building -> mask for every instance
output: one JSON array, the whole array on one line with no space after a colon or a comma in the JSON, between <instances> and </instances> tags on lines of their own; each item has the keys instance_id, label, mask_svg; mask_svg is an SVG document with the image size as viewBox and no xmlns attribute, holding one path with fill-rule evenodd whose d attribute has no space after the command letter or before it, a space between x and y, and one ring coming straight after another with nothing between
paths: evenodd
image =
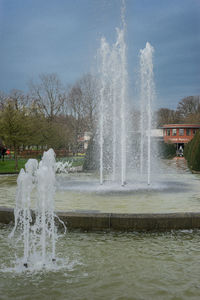
<instances>
[{"instance_id":1,"label":"building","mask_svg":"<svg viewBox=\"0 0 200 300\"><path fill-rule=\"evenodd\" d=\"M167 143L172 143L176 144L177 154L182 156L184 147L184 145L191 141L194 136L196 132L196 131L200 129L200 125L198 124L167 124L160 128L164 129L163 130L163 134L164 142Z\"/></svg>"},{"instance_id":2,"label":"building","mask_svg":"<svg viewBox=\"0 0 200 300\"><path fill-rule=\"evenodd\" d=\"M163 139L163 130L161 129L151 129L151 137L158 141L162 141ZM146 135L147 137L148 133L146 130Z\"/></svg>"},{"instance_id":3,"label":"building","mask_svg":"<svg viewBox=\"0 0 200 300\"><path fill-rule=\"evenodd\" d=\"M88 147L89 143L90 140L92 135L91 132L84 132L84 135L83 135L78 138L79 146L79 150L81 153L85 153Z\"/></svg>"}]
</instances>

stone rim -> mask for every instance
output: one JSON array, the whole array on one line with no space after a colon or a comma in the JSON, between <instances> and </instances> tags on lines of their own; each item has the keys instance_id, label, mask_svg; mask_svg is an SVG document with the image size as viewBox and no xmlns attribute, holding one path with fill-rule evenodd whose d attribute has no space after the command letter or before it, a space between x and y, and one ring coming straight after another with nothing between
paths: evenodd
<instances>
[{"instance_id":1,"label":"stone rim","mask_svg":"<svg viewBox=\"0 0 200 300\"><path fill-rule=\"evenodd\" d=\"M95 231L155 231L162 232L174 230L179 230L200 229L200 212L188 212L166 213L129 213L131 214L123 213L111 213L87 212L72 212L59 211L55 213L61 221L66 225L68 230ZM14 209L6 207L0 207L0 223L4 224L8 224L14 221ZM63 225L56 220L57 225L60 227Z\"/></svg>"}]
</instances>

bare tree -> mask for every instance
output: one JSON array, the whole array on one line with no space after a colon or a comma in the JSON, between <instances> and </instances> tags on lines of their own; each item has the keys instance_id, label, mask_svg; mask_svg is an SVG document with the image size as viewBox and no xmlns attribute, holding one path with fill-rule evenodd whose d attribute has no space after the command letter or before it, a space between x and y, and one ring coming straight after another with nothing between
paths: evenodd
<instances>
[{"instance_id":1,"label":"bare tree","mask_svg":"<svg viewBox=\"0 0 200 300\"><path fill-rule=\"evenodd\" d=\"M14 106L16 110L20 110L27 106L28 102L28 96L24 94L24 92L20 90L16 89L15 89L11 90L11 91L8 96L9 102L12 101Z\"/></svg>"},{"instance_id":2,"label":"bare tree","mask_svg":"<svg viewBox=\"0 0 200 300\"><path fill-rule=\"evenodd\" d=\"M195 116L196 114L200 114L200 96L189 96L187 97L182 99L178 104L177 110L183 119L183 120L187 118L193 116L191 115Z\"/></svg>"},{"instance_id":3,"label":"bare tree","mask_svg":"<svg viewBox=\"0 0 200 300\"><path fill-rule=\"evenodd\" d=\"M71 114L77 119L85 119L86 129L90 131L94 131L94 124L96 112L97 102L97 97L98 81L96 77L94 77L90 74L85 74L82 78L78 80L74 86L72 86L68 95L69 106L71 109Z\"/></svg>"},{"instance_id":4,"label":"bare tree","mask_svg":"<svg viewBox=\"0 0 200 300\"><path fill-rule=\"evenodd\" d=\"M2 91L0 91L0 111L2 111L5 105L6 99L7 99L7 95Z\"/></svg>"},{"instance_id":5,"label":"bare tree","mask_svg":"<svg viewBox=\"0 0 200 300\"><path fill-rule=\"evenodd\" d=\"M83 134L83 133L86 129L86 125L84 121L84 108L82 98L82 92L79 85L75 84L71 89L68 95L68 99L70 110L70 116L71 114L70 122L72 127L73 133L73 138L72 144L73 151L75 154L78 150L78 140L79 136Z\"/></svg>"},{"instance_id":6,"label":"bare tree","mask_svg":"<svg viewBox=\"0 0 200 300\"><path fill-rule=\"evenodd\" d=\"M41 74L39 77L39 82L37 83L31 82L30 85L30 93L32 97L33 100L37 106L40 112L45 114L46 117L50 120L51 120L61 112L63 104L66 99L66 92L60 80L56 74L52 73L53 74Z\"/></svg>"},{"instance_id":7,"label":"bare tree","mask_svg":"<svg viewBox=\"0 0 200 300\"><path fill-rule=\"evenodd\" d=\"M156 114L157 124L158 127L163 125L166 124L180 123L180 113L174 110L173 110L166 108L162 108L158 110Z\"/></svg>"},{"instance_id":8,"label":"bare tree","mask_svg":"<svg viewBox=\"0 0 200 300\"><path fill-rule=\"evenodd\" d=\"M178 103L177 110L171 110L167 108L162 108L157 111L157 116L158 126L160 126L164 124L183 123L200 123L200 96L189 96L184 98Z\"/></svg>"},{"instance_id":9,"label":"bare tree","mask_svg":"<svg viewBox=\"0 0 200 300\"><path fill-rule=\"evenodd\" d=\"M97 105L97 98L98 84L98 79L90 74L86 74L78 81L79 85L82 92L82 96L83 108L84 116L87 120L87 126L89 131L94 132L96 111Z\"/></svg>"},{"instance_id":10,"label":"bare tree","mask_svg":"<svg viewBox=\"0 0 200 300\"><path fill-rule=\"evenodd\" d=\"M74 134L74 141L73 146L76 153L78 146L78 137L86 131L90 131L92 135L95 130L95 116L97 97L97 79L90 74L86 74L73 85L69 91L68 96L68 100L71 118L71 122Z\"/></svg>"}]
</instances>

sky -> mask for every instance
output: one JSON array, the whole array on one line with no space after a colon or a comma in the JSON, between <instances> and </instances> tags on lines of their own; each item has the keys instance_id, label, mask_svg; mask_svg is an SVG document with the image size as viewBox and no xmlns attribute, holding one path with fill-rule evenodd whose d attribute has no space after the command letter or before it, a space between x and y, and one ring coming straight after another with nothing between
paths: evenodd
<instances>
[{"instance_id":1,"label":"sky","mask_svg":"<svg viewBox=\"0 0 200 300\"><path fill-rule=\"evenodd\" d=\"M111 45L116 39L116 28L121 26L121 0L0 0L0 90L7 93L14 88L28 92L28 83L32 80L37 80L40 74L57 73L62 82L66 86L73 84L88 72L94 72L96 64L96 57L97 51L100 46L100 40L103 35ZM126 35L130 98L134 102L138 96L139 60L140 49L144 48L147 41L154 47L154 71L156 91L156 108L166 107L172 109L176 109L178 103L182 98L192 95L200 95L200 0L126 0L126 18L127 30Z\"/></svg>"}]
</instances>

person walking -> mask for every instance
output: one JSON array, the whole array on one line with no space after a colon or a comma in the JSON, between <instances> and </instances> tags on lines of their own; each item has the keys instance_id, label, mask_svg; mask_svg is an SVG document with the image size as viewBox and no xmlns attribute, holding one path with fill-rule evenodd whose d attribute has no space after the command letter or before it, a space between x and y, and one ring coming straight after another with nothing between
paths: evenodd
<instances>
[{"instance_id":1,"label":"person walking","mask_svg":"<svg viewBox=\"0 0 200 300\"><path fill-rule=\"evenodd\" d=\"M6 154L7 149L4 147L2 150L1 155L2 153L2 161L4 161L4 158Z\"/></svg>"}]
</instances>

